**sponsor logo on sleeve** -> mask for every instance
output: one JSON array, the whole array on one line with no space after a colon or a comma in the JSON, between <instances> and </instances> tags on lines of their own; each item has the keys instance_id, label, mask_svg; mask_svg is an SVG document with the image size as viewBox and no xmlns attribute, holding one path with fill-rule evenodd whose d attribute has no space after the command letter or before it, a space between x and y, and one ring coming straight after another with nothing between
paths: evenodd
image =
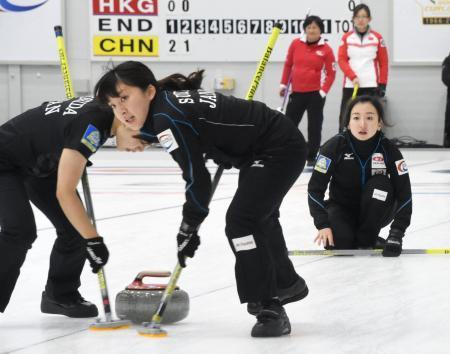
<instances>
[{"instance_id":1,"label":"sponsor logo on sleeve","mask_svg":"<svg viewBox=\"0 0 450 354\"><path fill-rule=\"evenodd\" d=\"M100 133L98 129L93 125L89 124L80 142L90 149L94 154L96 152L100 145Z\"/></svg>"},{"instance_id":2,"label":"sponsor logo on sleeve","mask_svg":"<svg viewBox=\"0 0 450 354\"><path fill-rule=\"evenodd\" d=\"M400 159L402 160L395 161L395 164L398 175L403 175L408 173L408 168L404 159Z\"/></svg>"},{"instance_id":3,"label":"sponsor logo on sleeve","mask_svg":"<svg viewBox=\"0 0 450 354\"><path fill-rule=\"evenodd\" d=\"M375 199L377 199L381 201L386 201L386 200L388 193L388 192L377 189L374 189L372 198Z\"/></svg>"},{"instance_id":4,"label":"sponsor logo on sleeve","mask_svg":"<svg viewBox=\"0 0 450 354\"><path fill-rule=\"evenodd\" d=\"M327 157L322 155L319 155L316 162L314 169L315 170L322 173L326 174L328 170L332 160Z\"/></svg>"},{"instance_id":5,"label":"sponsor logo on sleeve","mask_svg":"<svg viewBox=\"0 0 450 354\"><path fill-rule=\"evenodd\" d=\"M159 141L162 147L169 153L177 149L179 146L170 128L166 130L157 135Z\"/></svg>"},{"instance_id":6,"label":"sponsor logo on sleeve","mask_svg":"<svg viewBox=\"0 0 450 354\"><path fill-rule=\"evenodd\" d=\"M253 235L249 235L243 237L232 239L233 245L235 249L236 252L254 249L257 248Z\"/></svg>"}]
</instances>

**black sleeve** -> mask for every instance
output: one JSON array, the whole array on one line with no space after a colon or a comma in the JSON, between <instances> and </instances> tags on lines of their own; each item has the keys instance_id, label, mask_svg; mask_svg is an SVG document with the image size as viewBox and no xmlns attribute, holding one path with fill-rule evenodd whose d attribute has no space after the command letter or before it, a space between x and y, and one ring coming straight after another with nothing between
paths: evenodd
<instances>
[{"instance_id":1,"label":"black sleeve","mask_svg":"<svg viewBox=\"0 0 450 354\"><path fill-rule=\"evenodd\" d=\"M183 206L183 221L191 226L196 227L205 219L209 212L208 206L211 194L211 177L206 167L201 149L200 141L194 129L188 124L180 124L169 118L163 116L158 118L157 129L157 136L163 148L172 155L173 159L177 162L182 171L182 176L186 183L185 191L186 201Z\"/></svg>"},{"instance_id":2,"label":"black sleeve","mask_svg":"<svg viewBox=\"0 0 450 354\"><path fill-rule=\"evenodd\" d=\"M308 202L311 216L313 217L315 226L318 230L329 227L330 225L324 199L327 188L331 178L334 172L336 160L339 139L338 137L334 137L324 144L320 149L312 174L311 178L308 184Z\"/></svg>"},{"instance_id":3,"label":"black sleeve","mask_svg":"<svg viewBox=\"0 0 450 354\"><path fill-rule=\"evenodd\" d=\"M97 151L109 136L109 132L112 120L111 117L100 111L96 112L94 111L80 114L79 116L73 119L65 129L65 137L64 148L67 148L75 150L79 152L87 159Z\"/></svg>"},{"instance_id":4,"label":"black sleeve","mask_svg":"<svg viewBox=\"0 0 450 354\"><path fill-rule=\"evenodd\" d=\"M444 60L442 70L442 80L444 84L448 87L450 87L450 55Z\"/></svg>"},{"instance_id":5,"label":"black sleeve","mask_svg":"<svg viewBox=\"0 0 450 354\"><path fill-rule=\"evenodd\" d=\"M411 186L408 169L405 161L401 153L398 148L389 143L387 147L389 159L387 163L388 172L394 188L394 197L397 202L397 210L396 208L394 219L391 225L391 229L398 229L404 232L410 224L412 209L412 199Z\"/></svg>"}]
</instances>

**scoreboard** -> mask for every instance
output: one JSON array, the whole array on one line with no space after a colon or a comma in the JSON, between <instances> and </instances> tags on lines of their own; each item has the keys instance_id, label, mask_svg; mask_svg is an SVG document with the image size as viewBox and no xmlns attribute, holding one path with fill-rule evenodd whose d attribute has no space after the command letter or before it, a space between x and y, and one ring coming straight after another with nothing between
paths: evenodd
<instances>
[{"instance_id":1,"label":"scoreboard","mask_svg":"<svg viewBox=\"0 0 450 354\"><path fill-rule=\"evenodd\" d=\"M116 56L143 59L153 61L236 62L255 61L264 46L275 23L280 22L283 28L272 56L271 61L284 61L287 49L292 40L303 33L303 21L307 14L319 15L324 21L325 29L324 36L335 51L343 34L352 28L351 20L353 7L360 1L345 0L168 0L91 0L90 16L91 36L91 54L93 60L108 60Z\"/></svg>"}]
</instances>

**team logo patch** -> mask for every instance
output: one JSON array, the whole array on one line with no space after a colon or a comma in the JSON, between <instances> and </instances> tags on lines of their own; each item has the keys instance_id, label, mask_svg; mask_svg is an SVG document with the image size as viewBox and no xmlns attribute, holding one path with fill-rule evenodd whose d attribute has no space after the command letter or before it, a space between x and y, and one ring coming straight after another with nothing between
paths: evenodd
<instances>
[{"instance_id":1,"label":"team logo patch","mask_svg":"<svg viewBox=\"0 0 450 354\"><path fill-rule=\"evenodd\" d=\"M324 56L324 52L320 50L317 50L316 53L318 56Z\"/></svg>"},{"instance_id":2,"label":"team logo patch","mask_svg":"<svg viewBox=\"0 0 450 354\"><path fill-rule=\"evenodd\" d=\"M371 168L374 169L386 169L385 161L384 160L384 156L380 153L376 153L372 154L371 164Z\"/></svg>"},{"instance_id":3,"label":"team logo patch","mask_svg":"<svg viewBox=\"0 0 450 354\"><path fill-rule=\"evenodd\" d=\"M319 155L316 162L314 169L315 170L322 173L326 174L330 165L332 160L325 156L321 155Z\"/></svg>"},{"instance_id":4,"label":"team logo patch","mask_svg":"<svg viewBox=\"0 0 450 354\"><path fill-rule=\"evenodd\" d=\"M157 135L159 141L162 147L169 153L177 149L179 146L170 128L166 130Z\"/></svg>"},{"instance_id":5,"label":"team logo patch","mask_svg":"<svg viewBox=\"0 0 450 354\"><path fill-rule=\"evenodd\" d=\"M95 152L96 152L100 145L100 133L98 129L93 125L89 124L81 140L81 143L85 145L90 151Z\"/></svg>"},{"instance_id":6,"label":"team logo patch","mask_svg":"<svg viewBox=\"0 0 450 354\"><path fill-rule=\"evenodd\" d=\"M405 159L400 159L402 160L395 161L396 168L398 175L408 174L408 169L405 161L403 160Z\"/></svg>"}]
</instances>

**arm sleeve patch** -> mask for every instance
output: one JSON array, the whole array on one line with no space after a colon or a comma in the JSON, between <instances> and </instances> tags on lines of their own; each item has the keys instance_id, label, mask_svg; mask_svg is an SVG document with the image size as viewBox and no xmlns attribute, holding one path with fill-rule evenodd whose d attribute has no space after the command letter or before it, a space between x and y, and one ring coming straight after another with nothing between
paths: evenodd
<instances>
[{"instance_id":1,"label":"arm sleeve patch","mask_svg":"<svg viewBox=\"0 0 450 354\"><path fill-rule=\"evenodd\" d=\"M85 145L88 149L94 153L96 152L100 145L100 133L98 129L93 125L89 124L81 139L81 143Z\"/></svg>"},{"instance_id":2,"label":"arm sleeve patch","mask_svg":"<svg viewBox=\"0 0 450 354\"><path fill-rule=\"evenodd\" d=\"M408 169L406 163L404 159L400 159L402 160L395 161L395 163L398 175L408 174Z\"/></svg>"},{"instance_id":3,"label":"arm sleeve patch","mask_svg":"<svg viewBox=\"0 0 450 354\"><path fill-rule=\"evenodd\" d=\"M315 170L324 174L326 174L330 166L332 160L329 158L323 155L319 155L316 161L316 163L314 169Z\"/></svg>"},{"instance_id":4,"label":"arm sleeve patch","mask_svg":"<svg viewBox=\"0 0 450 354\"><path fill-rule=\"evenodd\" d=\"M157 135L159 141L162 147L169 153L177 149L179 146L171 130L172 129L166 129L166 130L158 134Z\"/></svg>"}]
</instances>

